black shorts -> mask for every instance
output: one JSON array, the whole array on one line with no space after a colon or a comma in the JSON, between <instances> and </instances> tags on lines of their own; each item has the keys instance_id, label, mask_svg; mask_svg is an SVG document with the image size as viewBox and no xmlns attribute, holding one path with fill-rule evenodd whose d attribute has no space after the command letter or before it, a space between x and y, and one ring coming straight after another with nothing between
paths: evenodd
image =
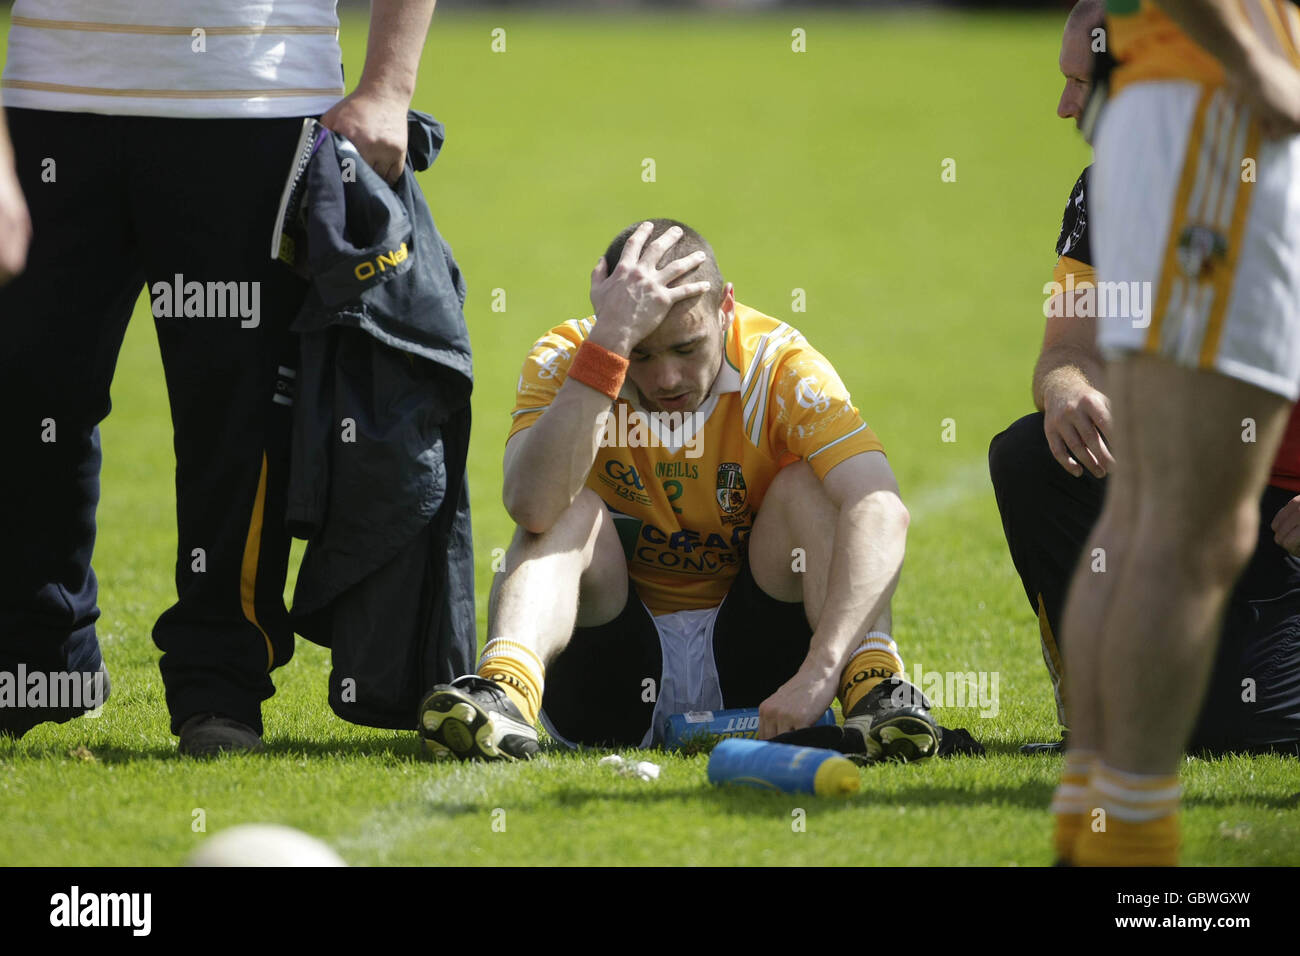
<instances>
[{"instance_id":1,"label":"black shorts","mask_svg":"<svg viewBox=\"0 0 1300 956\"><path fill-rule=\"evenodd\" d=\"M543 699L544 724L551 733L567 743L589 746L634 747L648 743L659 693L665 686L665 675L681 670L679 660L664 668L664 648L676 645L661 638L660 629L629 581L628 600L620 615L602 626L576 628L567 648L548 667ZM764 593L755 582L746 560L702 638L696 670L716 666L716 686L708 674L701 678L707 692L720 693L722 708L756 707L796 673L808 654L811 634L802 602L781 602ZM673 709L703 709L718 706L716 698ZM704 611L683 613L707 615Z\"/></svg>"},{"instance_id":2,"label":"black shorts","mask_svg":"<svg viewBox=\"0 0 1300 956\"><path fill-rule=\"evenodd\" d=\"M1267 750L1300 753L1300 560L1276 545L1270 525L1275 514L1297 493L1271 484L1260 498L1258 540L1253 556L1238 580L1229 600L1211 678L1188 750L1209 752ZM1070 476L1052 457L1044 432L1042 412L1022 418L992 440L989 455L990 471L1011 556L1023 583L1031 613L1041 614L1040 631L1062 722L1065 712L1060 697L1060 626L1072 574L1103 506L1106 479Z\"/></svg>"}]
</instances>

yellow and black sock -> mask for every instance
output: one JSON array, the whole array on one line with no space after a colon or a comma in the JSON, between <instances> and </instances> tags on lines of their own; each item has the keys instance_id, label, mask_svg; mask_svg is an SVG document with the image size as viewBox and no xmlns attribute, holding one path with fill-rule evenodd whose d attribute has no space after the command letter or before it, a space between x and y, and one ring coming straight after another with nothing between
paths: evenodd
<instances>
[{"instance_id":1,"label":"yellow and black sock","mask_svg":"<svg viewBox=\"0 0 1300 956\"><path fill-rule=\"evenodd\" d=\"M1092 750L1068 749L1065 754L1065 762L1059 785L1054 793L1051 810L1055 817L1055 825L1053 841L1057 862L1073 865L1076 841L1081 831L1087 824L1090 811L1089 798L1089 782L1096 755Z\"/></svg>"},{"instance_id":2,"label":"yellow and black sock","mask_svg":"<svg viewBox=\"0 0 1300 956\"><path fill-rule=\"evenodd\" d=\"M1089 803L1102 812L1088 811L1094 818L1081 827L1075 843L1073 862L1081 866L1177 866L1180 841L1179 813L1181 790L1177 774L1157 775L1139 774L1117 770L1098 761L1090 778Z\"/></svg>"},{"instance_id":3,"label":"yellow and black sock","mask_svg":"<svg viewBox=\"0 0 1300 956\"><path fill-rule=\"evenodd\" d=\"M477 673L481 677L499 682L504 693L517 706L527 723L536 725L541 704L544 681L544 667L541 660L532 650L522 643L504 638L496 638L488 642L483 651Z\"/></svg>"},{"instance_id":4,"label":"yellow and black sock","mask_svg":"<svg viewBox=\"0 0 1300 956\"><path fill-rule=\"evenodd\" d=\"M844 714L849 714L855 705L883 680L903 672L904 665L897 652L897 646L887 633L872 630L854 652L840 679L839 697Z\"/></svg>"}]
</instances>

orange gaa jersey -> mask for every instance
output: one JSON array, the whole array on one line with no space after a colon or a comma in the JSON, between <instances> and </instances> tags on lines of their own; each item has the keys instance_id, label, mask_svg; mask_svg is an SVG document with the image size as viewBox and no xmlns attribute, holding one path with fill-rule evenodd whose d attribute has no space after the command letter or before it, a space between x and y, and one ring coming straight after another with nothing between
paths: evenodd
<instances>
[{"instance_id":1,"label":"orange gaa jersey","mask_svg":"<svg viewBox=\"0 0 1300 956\"><path fill-rule=\"evenodd\" d=\"M1118 64L1110 79L1112 94L1134 82L1175 79L1191 80L1209 85L1222 85L1225 79L1222 67L1210 54L1195 42L1151 0L1106 0L1109 47ZM1275 51L1300 66L1300 10L1288 0L1237 0L1237 7L1259 37Z\"/></svg>"},{"instance_id":2,"label":"orange gaa jersey","mask_svg":"<svg viewBox=\"0 0 1300 956\"><path fill-rule=\"evenodd\" d=\"M653 614L717 606L723 600L744 556L753 520L774 477L784 465L803 458L821 479L836 465L859 453L884 450L879 440L859 415L833 366L792 326L737 303L734 317L726 333L723 364L709 396L696 412L664 417L640 411L635 388L628 381L612 407L606 431L586 484L602 498L615 517L636 592ZM538 421L560 389L577 349L595 326L594 316L557 325L532 347L519 378L510 437Z\"/></svg>"}]
</instances>

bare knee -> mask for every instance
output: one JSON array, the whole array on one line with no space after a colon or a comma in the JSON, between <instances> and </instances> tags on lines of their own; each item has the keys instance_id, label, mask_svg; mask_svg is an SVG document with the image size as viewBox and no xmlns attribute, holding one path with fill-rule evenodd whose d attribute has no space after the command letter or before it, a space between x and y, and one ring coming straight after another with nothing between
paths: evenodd
<instances>
[{"instance_id":1,"label":"bare knee","mask_svg":"<svg viewBox=\"0 0 1300 956\"><path fill-rule=\"evenodd\" d=\"M507 558L508 568L534 554L579 550L587 552L593 544L606 509L604 503L593 490L583 487L572 503L560 514L552 525L544 532L532 532L521 525L517 526Z\"/></svg>"},{"instance_id":2,"label":"bare knee","mask_svg":"<svg viewBox=\"0 0 1300 956\"><path fill-rule=\"evenodd\" d=\"M1192 519L1186 511L1163 502L1153 503L1142 509L1135 536L1137 549L1150 555L1153 563L1187 581L1206 587L1230 587L1252 555L1257 543L1259 516L1256 502L1246 501L1201 520Z\"/></svg>"},{"instance_id":3,"label":"bare knee","mask_svg":"<svg viewBox=\"0 0 1300 956\"><path fill-rule=\"evenodd\" d=\"M827 493L821 481L808 463L802 460L783 467L773 479L763 500L762 509L769 512L776 511L787 517L794 516L802 521L819 513L830 514L837 510Z\"/></svg>"}]
</instances>

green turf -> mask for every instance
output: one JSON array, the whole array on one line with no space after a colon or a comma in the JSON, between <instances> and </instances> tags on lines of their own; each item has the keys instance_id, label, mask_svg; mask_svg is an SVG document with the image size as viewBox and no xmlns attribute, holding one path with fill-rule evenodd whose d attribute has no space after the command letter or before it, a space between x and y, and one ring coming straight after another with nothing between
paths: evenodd
<instances>
[{"instance_id":1,"label":"green turf","mask_svg":"<svg viewBox=\"0 0 1300 956\"><path fill-rule=\"evenodd\" d=\"M352 863L1048 864L1048 805L1060 761L1016 755L1018 744L1056 733L1035 627L1007 555L984 462L989 437L1029 408L1029 381L1061 208L1089 153L1069 124L1056 119L1058 19L1022 17L769 15L736 19L543 17L501 12L488 19L437 15L414 104L447 123L448 147L421 184L468 277L477 384L471 467L481 624L493 548L507 546L511 529L500 503L500 457L518 364L540 331L587 311L587 277L595 258L622 225L653 214L680 217L705 232L743 302L796 324L832 359L888 451L913 515L906 568L895 606L895 632L910 667L999 674L999 715L983 719L975 708L940 710L941 722L970 729L989 749L989 757L864 769L860 795L841 801L710 789L703 758L666 758L657 782L620 778L590 755L551 754L529 765L435 765L420 761L414 736L354 727L334 718L326 704L327 653L302 641L265 709L268 755L197 764L175 759L150 630L171 600L175 542L171 438L156 343L144 301L126 337L104 434L105 463L96 568L101 582L101 635L115 690L102 718L37 728L18 743L0 742L0 862L15 864L176 864L199 842L198 809L209 832L251 820L288 823L325 838ZM1296 762L1261 758L1187 763L1186 862L1300 864ZM352 21L343 34L348 76L360 75L365 24ZM506 28L507 53L491 53L491 28ZM807 29L807 53L791 52L792 28ZM791 314L793 289L806 290L808 312ZM941 182L943 159L956 160L957 182ZM642 159L656 160L656 182L642 182ZM506 290L506 313L490 311L496 288ZM956 421L956 442L940 440L947 418ZM792 828L796 808L806 810L806 831Z\"/></svg>"}]
</instances>

